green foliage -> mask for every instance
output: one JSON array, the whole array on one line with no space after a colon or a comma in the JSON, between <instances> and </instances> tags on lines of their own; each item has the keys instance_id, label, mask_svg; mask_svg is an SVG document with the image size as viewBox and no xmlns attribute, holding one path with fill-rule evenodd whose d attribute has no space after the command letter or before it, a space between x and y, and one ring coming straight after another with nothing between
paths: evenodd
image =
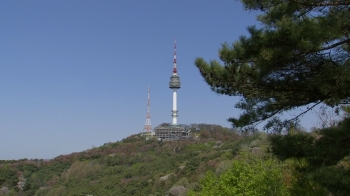
<instances>
[{"instance_id":1,"label":"green foliage","mask_svg":"<svg viewBox=\"0 0 350 196\"><path fill-rule=\"evenodd\" d=\"M215 171L217 163L225 159L229 159L233 157L230 144L242 139L233 132L228 130L220 126L208 125L203 124L201 130L196 133L200 136L203 132L207 137L194 141L164 141L162 146L159 145L157 139L153 138L146 140L145 136L137 135L133 135L119 142L113 143L107 143L100 147L77 153L73 153L68 155L62 155L48 161L38 160L24 160L12 162L8 162L4 161L0 163L0 186L7 186L13 193L13 195L33 195L37 196L68 195L138 195L142 196L147 195L167 195L172 187L173 192L177 190L174 186L183 186L182 191L190 189L199 190L200 187L198 181L203 176L206 171L211 170ZM18 177L23 174L26 183L22 191L17 187ZM160 179L168 175L167 179Z\"/></svg>"},{"instance_id":2,"label":"green foliage","mask_svg":"<svg viewBox=\"0 0 350 196\"><path fill-rule=\"evenodd\" d=\"M192 196L196 195L207 196L217 195L228 196L240 196L247 195L245 196L285 195L289 195L286 183L284 182L283 167L271 158L266 160L247 154L241 158L233 161L231 168L225 171L218 176L211 171L208 172L204 179L201 180L202 188L201 192L196 192L192 191L189 195Z\"/></svg>"},{"instance_id":3,"label":"green foliage","mask_svg":"<svg viewBox=\"0 0 350 196\"><path fill-rule=\"evenodd\" d=\"M23 172L23 173L25 176L29 176L33 173L38 171L39 170L38 166L37 166L33 164L20 164L18 169Z\"/></svg>"},{"instance_id":4,"label":"green foliage","mask_svg":"<svg viewBox=\"0 0 350 196\"><path fill-rule=\"evenodd\" d=\"M248 27L249 37L243 36L231 45L224 43L219 51L219 57L223 62L223 66L216 60L208 62L201 58L196 58L195 63L203 77L214 92L231 96L242 96L243 98L236 106L244 111L239 118L232 118L228 119L236 126L241 127L257 123L301 106L309 105L304 112L308 111L321 102L331 106L339 104L350 103L350 40L349 36L350 22L349 1L325 0L291 1L287 0L242 0L244 9L262 11L258 18L262 24L260 29L254 26ZM270 126L288 126L288 123L275 118L271 121Z\"/></svg>"},{"instance_id":5,"label":"green foliage","mask_svg":"<svg viewBox=\"0 0 350 196\"><path fill-rule=\"evenodd\" d=\"M349 186L350 180L350 170L348 157L350 153L350 140L349 136L350 132L350 118L346 118L336 126L324 129L321 129L313 133L306 133L301 132L282 136L280 135L272 135L271 138L272 151L282 160L290 159L297 160L296 171L295 175L301 180L295 183L294 189L298 192L300 192L300 184L305 184L300 182L306 182L306 184L310 184L310 194L316 192L318 193L312 195L322 195L318 192L324 192L324 195L350 195L350 190Z\"/></svg>"},{"instance_id":6,"label":"green foliage","mask_svg":"<svg viewBox=\"0 0 350 196\"><path fill-rule=\"evenodd\" d=\"M4 167L0 167L0 186L2 185L12 187L10 186L15 186L17 183L17 174L15 169L8 167L10 166L6 166Z\"/></svg>"},{"instance_id":7,"label":"green foliage","mask_svg":"<svg viewBox=\"0 0 350 196\"><path fill-rule=\"evenodd\" d=\"M76 161L78 162L74 162L71 166L70 169L65 172L63 172L61 177L64 179L68 178L73 177L77 179L84 179L89 177L95 174L101 170L102 168L103 167L99 164L95 162L89 161L82 162Z\"/></svg>"},{"instance_id":8,"label":"green foliage","mask_svg":"<svg viewBox=\"0 0 350 196\"><path fill-rule=\"evenodd\" d=\"M299 117L321 103L332 107L350 103L350 11L350 1L327 0L311 0L301 1L279 0L242 0L244 8L261 12L257 19L261 22L261 27L252 26L248 27L249 36L243 36L231 45L225 42L219 52L219 57L224 65L215 60L207 62L202 58L197 58L195 64L206 81L214 92L231 96L242 96L241 100L235 106L244 112L237 118L228 119L237 127L242 128L244 136L255 132L254 125L267 120L264 129L278 133L284 132L288 135L271 135L272 152L281 160L286 161L294 160L296 165L294 169L290 191L291 195L350 195L350 171L349 162L350 150L349 129L350 131L349 106L343 107L346 118L339 123L335 121L319 130L312 133L303 132L298 125ZM232 155L236 155L239 151L238 146L247 149L257 146L261 147L262 143L258 139L233 145ZM285 120L281 119L283 113L300 107L302 111L294 118ZM215 174L209 174L204 187L210 187L211 183L219 183L221 178L216 178ZM209 192L217 189L213 188L206 190ZM225 191L225 187L221 187L221 191ZM212 192L214 196L220 192Z\"/></svg>"}]
</instances>

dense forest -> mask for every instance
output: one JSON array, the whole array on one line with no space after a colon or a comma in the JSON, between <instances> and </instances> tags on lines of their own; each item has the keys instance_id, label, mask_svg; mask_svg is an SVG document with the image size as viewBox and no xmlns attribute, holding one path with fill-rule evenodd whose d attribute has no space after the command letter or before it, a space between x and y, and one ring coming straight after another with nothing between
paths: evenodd
<instances>
[{"instance_id":1,"label":"dense forest","mask_svg":"<svg viewBox=\"0 0 350 196\"><path fill-rule=\"evenodd\" d=\"M295 127L286 134L270 134L256 130L242 132L238 130L226 128L216 125L208 125L202 124L193 126L193 140L162 141L150 136L139 134L132 135L120 141L105 144L85 151L59 156L51 160L28 159L0 161L0 195L13 196L44 196L75 195L79 196L106 195L146 195L150 196L161 195L188 195L193 196L202 195L206 196L213 195L316 195L348 195L350 191L348 186L350 182L349 173L349 141L348 132L350 125L348 113L324 128L315 128L308 132L300 127Z\"/></svg>"},{"instance_id":2,"label":"dense forest","mask_svg":"<svg viewBox=\"0 0 350 196\"><path fill-rule=\"evenodd\" d=\"M24 159L16 161L12 160L0 162L0 195L35 195L40 196L51 195L164 195L170 192L184 194L191 190L200 190L200 180L208 170L214 171L227 166L226 162L234 157L231 149L238 149L246 142L247 149L250 143L237 134L233 130L216 125L198 124L192 132L196 138L190 141L167 141L161 142L154 138L137 134L113 143L107 143L102 146L80 152L59 156L51 160L41 160L37 159L31 160ZM258 135L254 143L259 143Z\"/></svg>"}]
</instances>

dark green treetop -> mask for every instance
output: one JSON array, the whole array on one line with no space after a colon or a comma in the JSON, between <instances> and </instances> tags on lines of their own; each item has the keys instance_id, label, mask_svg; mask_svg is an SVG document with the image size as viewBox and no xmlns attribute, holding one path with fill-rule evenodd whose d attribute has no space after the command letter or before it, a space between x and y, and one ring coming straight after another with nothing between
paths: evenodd
<instances>
[{"instance_id":1,"label":"dark green treetop","mask_svg":"<svg viewBox=\"0 0 350 196\"><path fill-rule=\"evenodd\" d=\"M242 96L241 101L235 105L244 111L239 118L232 118L228 119L236 126L241 127L255 124L272 117L272 121L268 123L267 128L275 123L284 124L279 120L273 119L285 111L308 105L295 119L311 109L318 104L323 103L330 106L350 103L350 0L242 0L245 10L258 10L263 13L257 17L261 23L261 27L251 26L247 28L250 36L242 36L231 45L224 43L219 51L219 58L223 61L223 65L215 60L207 62L202 58L196 58L195 64L206 81L216 93L232 96Z\"/></svg>"}]
</instances>

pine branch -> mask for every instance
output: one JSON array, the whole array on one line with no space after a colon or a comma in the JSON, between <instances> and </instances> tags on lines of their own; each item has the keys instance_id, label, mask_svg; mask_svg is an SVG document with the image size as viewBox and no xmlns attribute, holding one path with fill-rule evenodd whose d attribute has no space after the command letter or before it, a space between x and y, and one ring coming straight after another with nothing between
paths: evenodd
<instances>
[{"instance_id":1,"label":"pine branch","mask_svg":"<svg viewBox=\"0 0 350 196\"><path fill-rule=\"evenodd\" d=\"M327 47L323 48L320 50L310 51L310 53L313 52L318 52L331 49L340 45L350 43L350 39L345 39L347 40L344 40L340 42L333 44Z\"/></svg>"},{"instance_id":2,"label":"pine branch","mask_svg":"<svg viewBox=\"0 0 350 196\"><path fill-rule=\"evenodd\" d=\"M308 7L320 7L335 6L346 6L350 5L350 2L343 2L327 3L323 3L311 4L298 1L294 0L288 0L288 1L292 2Z\"/></svg>"},{"instance_id":3,"label":"pine branch","mask_svg":"<svg viewBox=\"0 0 350 196\"><path fill-rule=\"evenodd\" d=\"M287 121L292 121L298 119L298 118L306 113L311 110L315 107L321 103L323 102L321 101L316 102L313 106L309 107L311 108L306 108L308 109L299 114L295 117Z\"/></svg>"}]
</instances>

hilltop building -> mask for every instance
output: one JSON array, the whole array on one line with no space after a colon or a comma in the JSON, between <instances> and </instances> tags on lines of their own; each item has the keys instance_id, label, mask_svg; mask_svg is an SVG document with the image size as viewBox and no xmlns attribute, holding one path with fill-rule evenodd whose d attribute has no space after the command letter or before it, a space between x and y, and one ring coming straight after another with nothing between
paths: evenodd
<instances>
[{"instance_id":1,"label":"hilltop building","mask_svg":"<svg viewBox=\"0 0 350 196\"><path fill-rule=\"evenodd\" d=\"M173 140L179 140L192 139L191 132L191 127L187 125L181 124L179 124L175 126L171 125L167 126L159 126L155 128L155 136L161 140L168 140L166 141Z\"/></svg>"}]
</instances>

